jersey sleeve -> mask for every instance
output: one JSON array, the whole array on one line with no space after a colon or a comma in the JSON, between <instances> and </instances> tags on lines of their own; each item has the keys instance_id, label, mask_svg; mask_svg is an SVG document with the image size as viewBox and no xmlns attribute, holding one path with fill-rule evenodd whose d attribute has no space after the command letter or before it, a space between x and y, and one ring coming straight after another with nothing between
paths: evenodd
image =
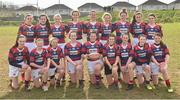
<instances>
[{"instance_id":1,"label":"jersey sleeve","mask_svg":"<svg viewBox=\"0 0 180 100\"><path fill-rule=\"evenodd\" d=\"M16 34L22 34L23 32L23 27L21 25L18 30L18 33Z\"/></svg>"},{"instance_id":2,"label":"jersey sleeve","mask_svg":"<svg viewBox=\"0 0 180 100\"><path fill-rule=\"evenodd\" d=\"M34 63L35 61L35 55L32 51L30 54L30 63Z\"/></svg>"},{"instance_id":3,"label":"jersey sleeve","mask_svg":"<svg viewBox=\"0 0 180 100\"><path fill-rule=\"evenodd\" d=\"M107 50L105 46L103 49L103 54L102 52L104 58L105 57L107 56Z\"/></svg>"},{"instance_id":4,"label":"jersey sleeve","mask_svg":"<svg viewBox=\"0 0 180 100\"><path fill-rule=\"evenodd\" d=\"M12 49L10 49L9 52L8 56L8 60L9 64L15 67L22 68L22 65L20 65L15 62Z\"/></svg>"},{"instance_id":5,"label":"jersey sleeve","mask_svg":"<svg viewBox=\"0 0 180 100\"><path fill-rule=\"evenodd\" d=\"M66 45L65 44L64 50L64 54L65 56L69 56L68 46Z\"/></svg>"},{"instance_id":6,"label":"jersey sleeve","mask_svg":"<svg viewBox=\"0 0 180 100\"><path fill-rule=\"evenodd\" d=\"M169 49L168 49L167 45L164 45L164 51L165 55L170 55Z\"/></svg>"}]
</instances>

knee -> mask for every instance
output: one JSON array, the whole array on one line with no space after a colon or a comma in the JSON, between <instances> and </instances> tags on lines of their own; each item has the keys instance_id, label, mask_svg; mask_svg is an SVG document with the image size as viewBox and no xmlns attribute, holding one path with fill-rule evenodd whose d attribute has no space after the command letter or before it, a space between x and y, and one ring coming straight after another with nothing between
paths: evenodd
<instances>
[{"instance_id":1,"label":"knee","mask_svg":"<svg viewBox=\"0 0 180 100\"><path fill-rule=\"evenodd\" d=\"M160 72L163 73L167 72L166 71L166 69L162 68L160 68Z\"/></svg>"},{"instance_id":2,"label":"knee","mask_svg":"<svg viewBox=\"0 0 180 100\"><path fill-rule=\"evenodd\" d=\"M132 64L130 64L126 67L128 67L128 70L133 70L134 66L134 64L130 63Z\"/></svg>"},{"instance_id":3,"label":"knee","mask_svg":"<svg viewBox=\"0 0 180 100\"><path fill-rule=\"evenodd\" d=\"M31 67L28 67L26 70L26 72L31 72Z\"/></svg>"},{"instance_id":4,"label":"knee","mask_svg":"<svg viewBox=\"0 0 180 100\"><path fill-rule=\"evenodd\" d=\"M117 73L118 68L117 67L113 67L112 70L113 73Z\"/></svg>"},{"instance_id":5,"label":"knee","mask_svg":"<svg viewBox=\"0 0 180 100\"><path fill-rule=\"evenodd\" d=\"M13 85L12 87L17 90L19 87L18 85Z\"/></svg>"},{"instance_id":6,"label":"knee","mask_svg":"<svg viewBox=\"0 0 180 100\"><path fill-rule=\"evenodd\" d=\"M96 64L95 69L95 71L100 71L101 69L101 65L100 64Z\"/></svg>"},{"instance_id":7,"label":"knee","mask_svg":"<svg viewBox=\"0 0 180 100\"><path fill-rule=\"evenodd\" d=\"M76 68L77 71L81 72L82 70L82 66L80 65L79 64Z\"/></svg>"},{"instance_id":8,"label":"knee","mask_svg":"<svg viewBox=\"0 0 180 100\"><path fill-rule=\"evenodd\" d=\"M145 68L146 71L150 72L151 70L150 66L148 64Z\"/></svg>"}]
</instances>

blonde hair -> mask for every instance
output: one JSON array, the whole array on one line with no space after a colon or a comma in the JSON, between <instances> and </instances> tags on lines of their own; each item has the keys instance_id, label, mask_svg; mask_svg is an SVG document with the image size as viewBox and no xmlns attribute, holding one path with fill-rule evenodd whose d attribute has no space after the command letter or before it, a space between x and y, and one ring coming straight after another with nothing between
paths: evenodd
<instances>
[{"instance_id":1,"label":"blonde hair","mask_svg":"<svg viewBox=\"0 0 180 100\"><path fill-rule=\"evenodd\" d=\"M43 42L45 41L41 38L37 38L35 41L35 43L39 42Z\"/></svg>"},{"instance_id":2,"label":"blonde hair","mask_svg":"<svg viewBox=\"0 0 180 100\"><path fill-rule=\"evenodd\" d=\"M61 20L62 18L63 17L59 14L55 14L53 18L55 19L55 17L60 17Z\"/></svg>"},{"instance_id":3,"label":"blonde hair","mask_svg":"<svg viewBox=\"0 0 180 100\"><path fill-rule=\"evenodd\" d=\"M104 21L104 17L108 15L109 17L110 15L110 20L112 20L112 15L110 13L106 12L105 12L102 17L103 22Z\"/></svg>"},{"instance_id":4,"label":"blonde hair","mask_svg":"<svg viewBox=\"0 0 180 100\"><path fill-rule=\"evenodd\" d=\"M50 43L50 46L53 46L51 45L54 40L57 40L58 42L58 38L54 37L53 37L49 39Z\"/></svg>"}]
</instances>

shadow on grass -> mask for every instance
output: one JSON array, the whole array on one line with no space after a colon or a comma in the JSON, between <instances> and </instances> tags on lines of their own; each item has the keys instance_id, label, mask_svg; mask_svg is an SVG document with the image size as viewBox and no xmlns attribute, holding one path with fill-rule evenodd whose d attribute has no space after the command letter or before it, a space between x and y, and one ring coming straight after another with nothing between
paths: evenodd
<instances>
[{"instance_id":1,"label":"shadow on grass","mask_svg":"<svg viewBox=\"0 0 180 100\"><path fill-rule=\"evenodd\" d=\"M143 87L140 88L134 87L134 89L127 92L125 88L128 87L124 84L122 85L122 89L118 90L116 90L112 88L108 88L103 84L101 84L101 88L99 89L97 89L92 85L88 83L85 84L85 88L84 89L76 88L76 85L72 84L70 84L66 82L66 84L63 84L65 85L56 89L55 89L52 87L49 88L49 91L45 92L44 93L42 89L33 88L30 92L25 92L23 86L18 90L13 90L15 91L8 92L0 98L3 99L25 99L23 98L30 99L143 99L180 99L180 95L177 94L176 91L173 93L168 93L166 87L165 88L162 84L158 89L152 90L147 90L147 89Z\"/></svg>"},{"instance_id":2,"label":"shadow on grass","mask_svg":"<svg viewBox=\"0 0 180 100\"><path fill-rule=\"evenodd\" d=\"M144 87L139 88L135 87L133 88L135 89L127 91L126 88L127 86L124 84L123 84L121 89L118 90L111 88L110 89L105 87L106 86L102 86L102 88L98 89L96 89L92 86L90 86L89 91L89 99L180 99L180 95L176 94L176 92L172 93L168 93L166 87L162 86L157 89L152 90L148 90Z\"/></svg>"}]
</instances>

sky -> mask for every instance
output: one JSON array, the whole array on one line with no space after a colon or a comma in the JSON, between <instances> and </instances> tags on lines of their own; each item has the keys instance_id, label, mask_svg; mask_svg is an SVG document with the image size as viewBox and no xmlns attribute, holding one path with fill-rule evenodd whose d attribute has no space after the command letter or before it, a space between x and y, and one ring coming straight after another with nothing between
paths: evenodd
<instances>
[{"instance_id":1,"label":"sky","mask_svg":"<svg viewBox=\"0 0 180 100\"><path fill-rule=\"evenodd\" d=\"M118 1L129 1L127 0L60 0L60 3L63 4L64 4L69 7L73 9L77 9L80 6L86 3L96 3L102 6L109 6L117 2ZM15 5L19 5L20 7L28 5L33 5L34 3L34 6L37 2L37 0L0 0L1 1L10 3ZM52 5L59 3L59 0L38 0L38 3L39 7L43 9L44 8L46 8ZM136 6L148 0L129 0L130 3L136 5ZM175 0L158 0L166 3L167 3L167 4Z\"/></svg>"}]
</instances>

